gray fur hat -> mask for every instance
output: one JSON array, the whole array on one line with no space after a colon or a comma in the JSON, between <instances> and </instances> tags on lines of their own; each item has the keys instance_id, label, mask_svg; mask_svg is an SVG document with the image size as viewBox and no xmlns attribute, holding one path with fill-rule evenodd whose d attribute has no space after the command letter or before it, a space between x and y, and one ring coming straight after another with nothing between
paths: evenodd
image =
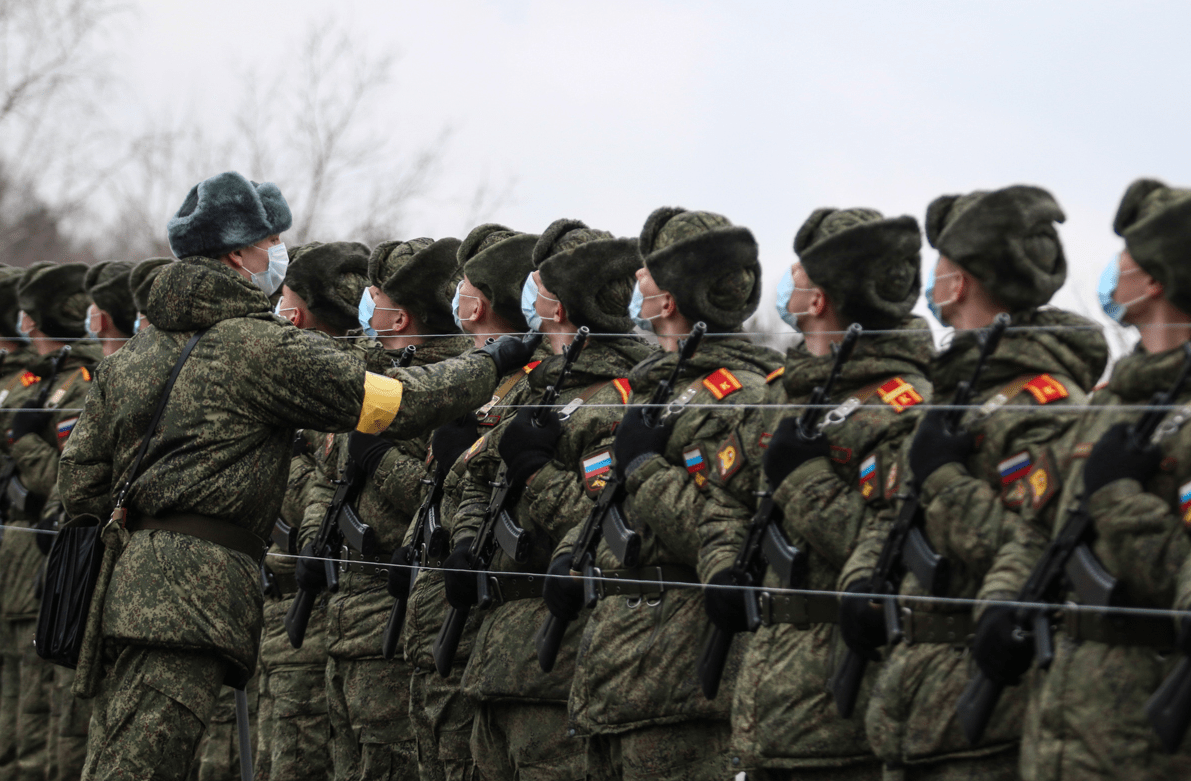
<instances>
[{"instance_id":1,"label":"gray fur hat","mask_svg":"<svg viewBox=\"0 0 1191 781\"><path fill-rule=\"evenodd\" d=\"M40 331L49 337L63 339L84 337L85 333L85 316L91 302L84 289L83 284L88 267L81 263L56 264L51 262L42 262L28 268L23 274L17 290L19 308L30 316Z\"/></svg>"},{"instance_id":2,"label":"gray fur hat","mask_svg":"<svg viewBox=\"0 0 1191 781\"><path fill-rule=\"evenodd\" d=\"M300 297L314 316L341 333L358 327L358 309L363 290L369 285L368 266L370 251L366 245L354 242L334 242L328 243L312 242L295 248L289 253L290 261L283 284Z\"/></svg>"},{"instance_id":3,"label":"gray fur hat","mask_svg":"<svg viewBox=\"0 0 1191 781\"><path fill-rule=\"evenodd\" d=\"M734 226L726 217L710 212L690 211L680 207L661 207L650 215L641 232L639 247L645 265L660 289L674 296L679 312L692 321L705 321L711 331L734 332L757 308L761 293L761 269L756 241L748 228Z\"/></svg>"},{"instance_id":4,"label":"gray fur hat","mask_svg":"<svg viewBox=\"0 0 1191 781\"><path fill-rule=\"evenodd\" d=\"M1123 197L1114 220L1114 231L1124 239L1130 255L1147 273L1163 285L1165 297L1183 312L1191 315L1191 190L1172 188L1155 179L1138 179L1130 185Z\"/></svg>"},{"instance_id":5,"label":"gray fur hat","mask_svg":"<svg viewBox=\"0 0 1191 781\"><path fill-rule=\"evenodd\" d=\"M856 322L869 329L891 328L902 322L914 306L921 287L920 263L921 234L917 220L910 216L886 219L879 211L865 208L838 209L822 208L814 211L799 229L794 240L794 251L811 281L825 292L845 322Z\"/></svg>"},{"instance_id":6,"label":"gray fur hat","mask_svg":"<svg viewBox=\"0 0 1191 781\"><path fill-rule=\"evenodd\" d=\"M1046 304L1066 279L1067 265L1056 225L1065 221L1065 215L1052 195L1040 187L1017 185L994 191L978 191L965 195L941 196L928 205L925 228L929 243L943 255L979 280L989 292L1012 312L1029 310Z\"/></svg>"},{"instance_id":7,"label":"gray fur hat","mask_svg":"<svg viewBox=\"0 0 1191 781\"><path fill-rule=\"evenodd\" d=\"M552 223L537 240L532 253L533 265L539 272L543 284L564 306L571 322L578 326L588 326L593 333L627 334L633 330L633 323L627 312L637 270L642 266L636 239L617 238L607 231L591 229L580 220L560 219Z\"/></svg>"},{"instance_id":8,"label":"gray fur hat","mask_svg":"<svg viewBox=\"0 0 1191 781\"><path fill-rule=\"evenodd\" d=\"M237 172L229 171L207 179L194 186L175 215L168 221L167 230L172 252L179 258L200 255L216 258L229 252L255 243L269 236L281 233L292 226L292 215L288 204L275 184L251 182Z\"/></svg>"},{"instance_id":9,"label":"gray fur hat","mask_svg":"<svg viewBox=\"0 0 1191 781\"><path fill-rule=\"evenodd\" d=\"M369 283L379 288L397 304L409 310L418 320L426 333L443 334L456 334L460 332L454 321L451 305L456 287L462 275L457 256L461 242L454 238L433 239L420 238L407 241L386 241L374 248L368 262Z\"/></svg>"},{"instance_id":10,"label":"gray fur hat","mask_svg":"<svg viewBox=\"0 0 1191 781\"><path fill-rule=\"evenodd\" d=\"M150 258L137 263L129 274L129 287L136 311L143 314L146 310L150 291L155 280L164 267L175 260L171 258Z\"/></svg>"},{"instance_id":11,"label":"gray fur hat","mask_svg":"<svg viewBox=\"0 0 1191 781\"><path fill-rule=\"evenodd\" d=\"M137 311L129 284L131 272L136 264L131 261L106 261L92 266L87 272L84 278L84 288L87 294L99 309L110 315L116 328L125 335L132 336Z\"/></svg>"},{"instance_id":12,"label":"gray fur hat","mask_svg":"<svg viewBox=\"0 0 1191 781\"><path fill-rule=\"evenodd\" d=\"M464 277L486 297L497 314L520 331L529 330L520 306L521 290L527 275L534 270L532 254L539 236L514 231L502 225L491 223L475 227L463 241L458 250L458 257Z\"/></svg>"}]
</instances>

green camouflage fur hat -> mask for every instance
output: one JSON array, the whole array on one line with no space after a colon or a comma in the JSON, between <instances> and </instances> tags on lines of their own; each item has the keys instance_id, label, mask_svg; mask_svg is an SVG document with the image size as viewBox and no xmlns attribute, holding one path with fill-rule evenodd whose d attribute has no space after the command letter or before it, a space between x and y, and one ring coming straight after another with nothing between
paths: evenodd
<instances>
[{"instance_id":1,"label":"green camouflage fur hat","mask_svg":"<svg viewBox=\"0 0 1191 781\"><path fill-rule=\"evenodd\" d=\"M519 330L525 331L529 328L520 307L521 290L527 275L534 270L532 253L539 236L515 231L501 225L489 223L474 228L459 246L458 257L464 276L488 299L496 313Z\"/></svg>"},{"instance_id":2,"label":"green camouflage fur hat","mask_svg":"<svg viewBox=\"0 0 1191 781\"><path fill-rule=\"evenodd\" d=\"M131 261L107 261L92 266L87 272L84 278L84 290L97 307L110 315L116 328L125 335L132 336L137 311L129 285L129 280L132 269L137 265Z\"/></svg>"},{"instance_id":3,"label":"green camouflage fur hat","mask_svg":"<svg viewBox=\"0 0 1191 781\"><path fill-rule=\"evenodd\" d=\"M0 338L11 339L18 339L22 338L17 328L19 305L17 299L17 289L25 271L24 268L11 267L5 264L0 264Z\"/></svg>"},{"instance_id":4,"label":"green camouflage fur hat","mask_svg":"<svg viewBox=\"0 0 1191 781\"><path fill-rule=\"evenodd\" d=\"M88 267L81 263L56 264L52 263L38 263L25 271L18 286L18 302L20 309L32 318L38 329L48 337L62 339L83 337L85 333L84 322L90 300L84 289L83 284Z\"/></svg>"},{"instance_id":5,"label":"green camouflage fur hat","mask_svg":"<svg viewBox=\"0 0 1191 781\"><path fill-rule=\"evenodd\" d=\"M137 312L144 313L148 303L149 294L153 284L161 270L168 264L173 262L174 258L150 258L137 263L132 270L129 277L129 288L132 295L135 308Z\"/></svg>"},{"instance_id":6,"label":"green camouflage fur hat","mask_svg":"<svg viewBox=\"0 0 1191 781\"><path fill-rule=\"evenodd\" d=\"M334 242L328 243L312 242L292 249L289 254L290 260L283 284L299 296L313 315L341 334L358 327L358 308L363 291L369 284L368 274L370 251L366 245L354 242Z\"/></svg>"},{"instance_id":7,"label":"green camouflage fur hat","mask_svg":"<svg viewBox=\"0 0 1191 781\"><path fill-rule=\"evenodd\" d=\"M172 253L179 258L200 255L215 258L289 229L292 224L292 213L276 184L251 182L237 172L229 171L207 179L194 186L175 215L167 222L167 231Z\"/></svg>"},{"instance_id":8,"label":"green camouflage fur hat","mask_svg":"<svg viewBox=\"0 0 1191 781\"><path fill-rule=\"evenodd\" d=\"M454 322L451 305L456 286L462 275L457 256L461 242L454 238L438 239L421 238L408 241L386 241L374 248L368 262L369 283L379 288L397 304L409 310L421 324L424 333L443 334L461 333Z\"/></svg>"},{"instance_id":9,"label":"green camouflage fur hat","mask_svg":"<svg viewBox=\"0 0 1191 781\"><path fill-rule=\"evenodd\" d=\"M1065 215L1052 195L1044 189L1032 186L1017 185L994 191L978 191L963 196L953 195L938 197L927 208L925 231L931 245L982 283L991 295L1013 312L1029 310L1047 303L1065 281L1067 266L1056 224L1065 221Z\"/></svg>"},{"instance_id":10,"label":"green camouflage fur hat","mask_svg":"<svg viewBox=\"0 0 1191 781\"><path fill-rule=\"evenodd\" d=\"M856 322L869 329L891 328L902 322L912 309L918 297L921 285L920 265L921 234L917 220L912 215L886 219L879 211L865 208L838 209L822 208L814 211L797 232L794 241L794 251L811 281L824 291L846 324Z\"/></svg>"},{"instance_id":11,"label":"green camouflage fur hat","mask_svg":"<svg viewBox=\"0 0 1191 781\"><path fill-rule=\"evenodd\" d=\"M1146 272L1163 285L1165 297L1184 313L1191 314L1191 190L1172 188L1155 179L1139 179L1130 185L1123 197L1114 220L1114 231L1124 239L1130 255Z\"/></svg>"},{"instance_id":12,"label":"green camouflage fur hat","mask_svg":"<svg viewBox=\"0 0 1191 781\"><path fill-rule=\"evenodd\" d=\"M674 296L679 312L692 321L705 321L711 331L734 332L757 309L761 292L761 272L756 241L748 228L734 226L726 217L710 212L692 211L679 207L662 207L654 211L647 220L640 235L639 248L644 264L660 289Z\"/></svg>"},{"instance_id":13,"label":"green camouflage fur hat","mask_svg":"<svg viewBox=\"0 0 1191 781\"><path fill-rule=\"evenodd\" d=\"M577 326L587 326L594 333L626 334L632 331L633 323L627 312L637 269L642 266L635 239L617 238L607 231L591 229L580 220L560 219L549 225L535 244L532 255L533 265L539 272L544 287L562 303L571 322Z\"/></svg>"}]
</instances>

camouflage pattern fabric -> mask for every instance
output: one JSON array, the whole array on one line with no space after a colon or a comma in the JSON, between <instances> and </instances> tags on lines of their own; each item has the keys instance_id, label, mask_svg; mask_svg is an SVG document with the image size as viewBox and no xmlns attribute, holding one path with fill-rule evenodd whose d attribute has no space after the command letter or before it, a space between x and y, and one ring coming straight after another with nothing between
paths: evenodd
<instances>
[{"instance_id":1,"label":"camouflage pattern fabric","mask_svg":"<svg viewBox=\"0 0 1191 781\"><path fill-rule=\"evenodd\" d=\"M728 754L730 725L723 720L696 719L676 724L667 724L637 728L625 733L596 735L589 739L588 758L590 777L599 781L716 781L730 777L723 758Z\"/></svg>"},{"instance_id":2,"label":"camouflage pattern fabric","mask_svg":"<svg viewBox=\"0 0 1191 781\"><path fill-rule=\"evenodd\" d=\"M476 773L470 745L476 703L461 691L459 683L463 667L453 670L450 677L443 679L431 668L416 668L410 679L410 719L417 746L420 781L471 781Z\"/></svg>"},{"instance_id":3,"label":"camouflage pattern fabric","mask_svg":"<svg viewBox=\"0 0 1191 781\"><path fill-rule=\"evenodd\" d=\"M335 779L378 779L382 780L412 778L418 773L416 740L409 722L409 672L401 664L393 664L381 658L366 659L342 658L332 654L327 662L326 683L331 730L332 757Z\"/></svg>"},{"instance_id":4,"label":"camouflage pattern fabric","mask_svg":"<svg viewBox=\"0 0 1191 781\"><path fill-rule=\"evenodd\" d=\"M833 391L832 404L841 405L862 391L869 397L840 424L822 427L832 453L831 459L814 459L798 467L773 491L787 538L807 555L807 589L835 591L840 568L853 551L862 528L878 517L888 519L900 487L895 466L900 447L915 425L923 405L931 399L931 385L925 378L934 347L924 320L913 317L901 325L909 331L861 336ZM816 624L805 630L788 623L760 627L750 640L733 696L727 689L718 696L732 696L732 766L753 773L756 768L846 768L858 763L876 766L861 719L841 720L826 689L843 647L834 624ZM751 411L738 429L746 465L725 481L709 481L707 507L701 520L700 576L704 581L733 563L757 505L756 491L768 488L760 468L768 440L783 418L802 415L802 409L761 408ZM825 383L835 356L813 356L802 343L789 350L783 374L771 378L766 402L772 405L807 403L814 387ZM778 587L778 577L769 570L765 584ZM868 691L863 690L856 711L862 714ZM871 664L870 679L878 668Z\"/></svg>"},{"instance_id":5,"label":"camouflage pattern fabric","mask_svg":"<svg viewBox=\"0 0 1191 781\"><path fill-rule=\"evenodd\" d=\"M48 742L50 731L51 694L54 666L37 656L32 640L35 632L36 619L14 622L12 626L20 648L19 691L16 738L16 760L17 772L13 777L22 781L39 781L44 778L49 760Z\"/></svg>"},{"instance_id":6,"label":"camouflage pattern fabric","mask_svg":"<svg viewBox=\"0 0 1191 781\"><path fill-rule=\"evenodd\" d=\"M476 713L471 741L480 777L488 781L587 781L587 763L585 741L571 737L560 743L555 736L561 724L565 723L566 708L565 704L514 702L481 702Z\"/></svg>"},{"instance_id":7,"label":"camouflage pattern fabric","mask_svg":"<svg viewBox=\"0 0 1191 781\"><path fill-rule=\"evenodd\" d=\"M54 666L53 673L48 749L47 780L52 781L68 781L79 778L84 765L93 701L77 699L72 690L76 673L72 669Z\"/></svg>"},{"instance_id":8,"label":"camouflage pattern fabric","mask_svg":"<svg viewBox=\"0 0 1191 781\"><path fill-rule=\"evenodd\" d=\"M193 781L241 781L240 765L239 734L235 706L235 690L225 686L220 693L210 720L197 750L191 773ZM258 747L257 735L258 691L259 673L246 686L252 742L252 755L255 759Z\"/></svg>"}]
</instances>

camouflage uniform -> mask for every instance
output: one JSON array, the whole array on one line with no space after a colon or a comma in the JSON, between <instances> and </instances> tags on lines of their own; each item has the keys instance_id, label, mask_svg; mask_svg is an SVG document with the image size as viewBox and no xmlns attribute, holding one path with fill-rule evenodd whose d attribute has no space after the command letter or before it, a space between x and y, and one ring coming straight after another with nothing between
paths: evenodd
<instances>
[{"instance_id":1,"label":"camouflage uniform","mask_svg":"<svg viewBox=\"0 0 1191 781\"><path fill-rule=\"evenodd\" d=\"M191 768L190 777L194 781L237 781L241 778L239 736L235 702L235 690L225 686L219 694L206 729L200 742ZM252 755L255 761L258 743L257 736L258 689L259 671L244 688L247 696L252 744Z\"/></svg>"},{"instance_id":2,"label":"camouflage uniform","mask_svg":"<svg viewBox=\"0 0 1191 781\"><path fill-rule=\"evenodd\" d=\"M561 648L559 661L549 675L541 671L531 639L549 614L536 580L521 580L533 596L503 602L485 611L461 684L464 693L480 702L470 743L480 774L486 779L583 779L587 763L583 743L574 739L566 725L566 704L574 668L574 655L583 621L573 622ZM518 564L499 550L491 568L498 572L545 573L563 536L586 520L602 482L584 479L583 462L601 453L607 455L613 429L621 417L628 392L624 376L652 350L644 343L634 338L592 339L579 355L565 384L559 388L558 406L581 402L562 423L562 433L551 461L535 474L518 501L513 517L534 539L528 561ZM503 422L488 433L466 456L467 474L458 513L453 520L452 536L455 542L475 536L492 493L491 484L502 461L496 449L508 426ZM556 378L565 359L562 355L552 357L533 370L523 394L513 403L532 404ZM497 584L506 589L515 581L497 577Z\"/></svg>"},{"instance_id":3,"label":"camouflage uniform","mask_svg":"<svg viewBox=\"0 0 1191 781\"><path fill-rule=\"evenodd\" d=\"M726 697L708 703L699 690L695 667L702 639L709 628L698 587L678 588L626 599L609 595L592 612L580 641L569 705L570 726L581 736L590 736L591 767L609 766L622 778L722 778L728 769L729 705ZM700 542L696 528L704 509L708 479L723 480L734 476L745 464L737 429L746 416L748 406L764 401L767 375L781 365L781 354L737 337L705 339L677 382L673 398L691 405L677 414L665 452L648 460L628 476L625 512L642 537L640 567L666 566L695 582ZM667 352L647 359L629 374L635 404L648 402L657 383L670 375L678 356ZM736 643L723 680L727 691L733 685L745 643ZM596 565L606 572L622 568L605 544L600 545ZM574 539L568 539L558 553L566 553Z\"/></svg>"},{"instance_id":4,"label":"camouflage uniform","mask_svg":"<svg viewBox=\"0 0 1191 781\"><path fill-rule=\"evenodd\" d=\"M1085 394L1102 372L1107 356L1105 340L1090 321L1058 309L1039 309L1014 315L1009 331L987 365L962 426L975 437L976 446L963 464L951 463L936 469L923 483L921 491L926 536L936 552L950 560L951 575L945 598L975 598L998 549L1023 527L1049 527L1055 512L1059 481L1051 446L1075 420L1061 408L1084 403ZM1024 692L1008 690L994 714L982 742L969 747L955 716L955 702L975 669L966 650L972 610L961 606L906 601L903 610L909 640L894 647L879 672L866 712L866 731L876 754L890 766L916 778L1013 777L1025 702ZM932 364L931 375L936 403L947 403L959 382L968 380L979 351L974 332L960 332ZM840 583L846 585L867 576L888 533L888 518L867 528L858 549L844 568ZM927 594L913 576L906 576L900 592L907 597ZM905 450L898 468L902 483L911 477Z\"/></svg>"},{"instance_id":5,"label":"camouflage uniform","mask_svg":"<svg viewBox=\"0 0 1191 781\"><path fill-rule=\"evenodd\" d=\"M393 428L398 436L458 415L490 393L496 378L495 361L477 353L437 369L392 370L396 382L367 373L362 363L316 337L279 322L257 287L217 260L193 256L164 268L151 289L148 313L155 327L141 332L99 369L81 422L64 453L59 491L71 513L110 517L116 489L130 464L167 375L190 332L209 326L175 388L127 504L132 521L194 512L265 539L280 509L294 428L310 424L334 430ZM251 556L188 534L162 529L131 533L115 565L105 598L92 609L103 611L103 679L84 777L132 772L133 767L152 768L163 778L184 776L221 684L244 685L255 668L261 629L261 597L258 565ZM80 666L80 680L93 683L93 671Z\"/></svg>"},{"instance_id":6,"label":"camouflage uniform","mask_svg":"<svg viewBox=\"0 0 1191 781\"><path fill-rule=\"evenodd\" d=\"M902 325L908 332L861 336L832 393L833 403L842 404L853 398L863 402L840 423L822 428L831 449L832 459L812 459L789 474L773 492L788 540L807 555L807 588L834 592L842 565L854 549L862 528L880 518L888 520L898 485L896 467L898 450L919 416L914 406L930 399L930 383L924 378L934 347L924 321L914 317ZM783 622L762 626L749 641L732 703L732 767L747 770L750 776L767 777L762 769L792 771L792 778L816 771L834 778L870 778L880 773L859 719L842 720L825 688L842 649L834 623L835 597L822 599L822 609L806 628ZM738 431L746 465L725 482L709 481L709 498L699 531L708 540L700 555L701 580L732 565L757 502L754 491L766 485L760 469L768 438L782 419L801 410L761 408L749 415ZM806 404L814 387L825 383L835 356L813 356L801 343L789 351L784 372L771 375L767 404ZM765 584L780 585L771 569Z\"/></svg>"}]
</instances>

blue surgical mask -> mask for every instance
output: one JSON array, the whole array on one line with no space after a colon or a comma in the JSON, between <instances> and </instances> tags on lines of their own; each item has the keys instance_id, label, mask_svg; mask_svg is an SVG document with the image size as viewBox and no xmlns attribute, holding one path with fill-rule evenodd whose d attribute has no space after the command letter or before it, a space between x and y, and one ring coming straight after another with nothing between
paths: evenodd
<instances>
[{"instance_id":1,"label":"blue surgical mask","mask_svg":"<svg viewBox=\"0 0 1191 781\"><path fill-rule=\"evenodd\" d=\"M644 318L641 313L644 300L660 297L665 294L659 294L647 297L643 296L639 281L634 284L631 298L628 307L628 314L638 328L647 332L654 332L651 320L661 317L661 313L651 318Z\"/></svg>"},{"instance_id":2,"label":"blue surgical mask","mask_svg":"<svg viewBox=\"0 0 1191 781\"><path fill-rule=\"evenodd\" d=\"M476 298L478 301L479 297L461 293L463 281L461 280L458 284L452 302L452 314L457 327L463 329L462 321L459 315L459 310L461 297ZM466 321L471 323L474 319L474 316Z\"/></svg>"},{"instance_id":3,"label":"blue surgical mask","mask_svg":"<svg viewBox=\"0 0 1191 781\"><path fill-rule=\"evenodd\" d=\"M133 325L133 335L137 334L141 330L143 315L138 312Z\"/></svg>"},{"instance_id":4,"label":"blue surgical mask","mask_svg":"<svg viewBox=\"0 0 1191 781\"><path fill-rule=\"evenodd\" d=\"M21 336L26 339L29 339L30 335L29 331L26 330L21 326L27 316L27 314L23 311L18 312L17 325L17 329Z\"/></svg>"},{"instance_id":5,"label":"blue surgical mask","mask_svg":"<svg viewBox=\"0 0 1191 781\"><path fill-rule=\"evenodd\" d=\"M961 272L952 272L936 278L937 264L931 269L927 281L924 292L926 302L929 310L935 319L943 326L949 327L949 325L944 319L941 311L942 307L954 302L954 300L937 303L935 302L933 293L937 279L951 277L959 274Z\"/></svg>"},{"instance_id":6,"label":"blue surgical mask","mask_svg":"<svg viewBox=\"0 0 1191 781\"><path fill-rule=\"evenodd\" d=\"M84 323L86 333L89 338L94 339L99 339L99 334L91 328L94 315L89 307L86 315Z\"/></svg>"},{"instance_id":7,"label":"blue surgical mask","mask_svg":"<svg viewBox=\"0 0 1191 781\"><path fill-rule=\"evenodd\" d=\"M795 330L800 331L798 323L798 316L809 313L809 311L793 313L788 310L793 291L798 290L810 293L815 288L798 288L795 284L793 276L793 267L789 265L777 284L775 307L782 321Z\"/></svg>"},{"instance_id":8,"label":"blue surgical mask","mask_svg":"<svg viewBox=\"0 0 1191 781\"><path fill-rule=\"evenodd\" d=\"M377 338L377 333L371 325L371 320L375 310L375 303L369 290L365 288L362 293L358 308L358 321L366 336Z\"/></svg>"},{"instance_id":9,"label":"blue surgical mask","mask_svg":"<svg viewBox=\"0 0 1191 781\"><path fill-rule=\"evenodd\" d=\"M1129 308L1147 297L1145 293L1123 304L1115 301L1114 296L1122 273L1130 273L1142 270L1138 268L1132 268L1122 272L1120 268L1120 258L1118 254L1108 265L1101 274L1098 284L1097 293L1101 306L1106 315L1116 322L1121 323Z\"/></svg>"},{"instance_id":10,"label":"blue surgical mask","mask_svg":"<svg viewBox=\"0 0 1191 781\"><path fill-rule=\"evenodd\" d=\"M523 285L521 296L521 311L532 331L540 332L542 324L541 316L536 312L536 301L539 294L539 290L531 272L527 277Z\"/></svg>"},{"instance_id":11,"label":"blue surgical mask","mask_svg":"<svg viewBox=\"0 0 1191 781\"><path fill-rule=\"evenodd\" d=\"M255 245L249 245L256 249L266 251L269 259L267 269L261 272L251 274L251 281L258 286L266 296L271 296L282 286L288 267L288 254L284 242L270 247L266 250Z\"/></svg>"}]
</instances>

